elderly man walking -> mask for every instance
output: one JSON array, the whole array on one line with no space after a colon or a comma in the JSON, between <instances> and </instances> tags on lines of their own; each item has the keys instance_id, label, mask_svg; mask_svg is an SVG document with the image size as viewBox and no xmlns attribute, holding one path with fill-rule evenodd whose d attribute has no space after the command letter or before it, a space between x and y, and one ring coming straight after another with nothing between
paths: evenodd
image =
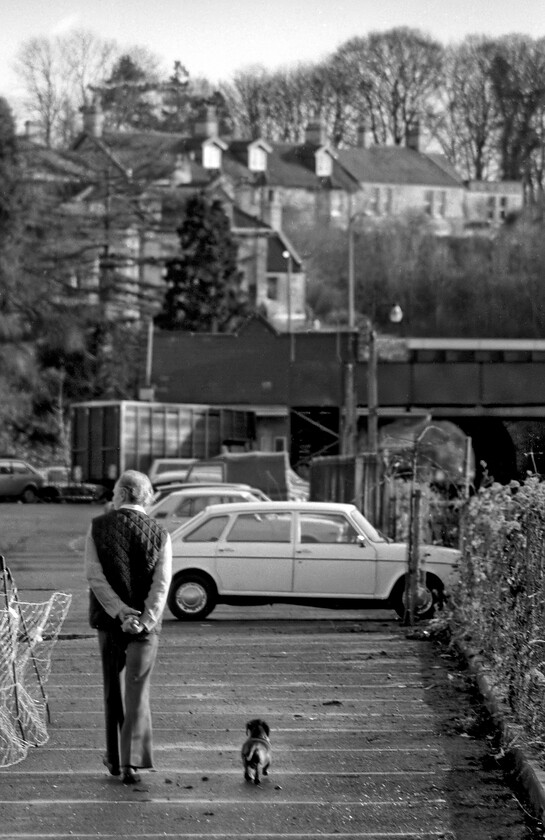
<instances>
[{"instance_id":1,"label":"elderly man walking","mask_svg":"<svg viewBox=\"0 0 545 840\"><path fill-rule=\"evenodd\" d=\"M106 746L103 762L113 776L121 776L123 784L133 784L141 780L137 770L153 768L150 698L150 680L156 657L163 613L171 577L172 549L169 533L146 514L145 507L151 499L152 489L148 476L130 469L122 474L114 488L112 510L94 519L87 534L85 550L85 570L90 589L90 625L97 629L103 676Z\"/></svg>"}]
</instances>

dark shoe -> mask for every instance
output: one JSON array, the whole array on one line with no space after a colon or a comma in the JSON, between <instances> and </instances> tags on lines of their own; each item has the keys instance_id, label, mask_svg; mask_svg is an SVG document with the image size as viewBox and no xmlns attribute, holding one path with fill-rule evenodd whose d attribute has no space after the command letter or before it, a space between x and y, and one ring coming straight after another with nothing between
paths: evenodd
<instances>
[{"instance_id":1,"label":"dark shoe","mask_svg":"<svg viewBox=\"0 0 545 840\"><path fill-rule=\"evenodd\" d=\"M141 778L139 774L135 772L135 769L129 766L122 768L122 783L128 785L137 783L141 781Z\"/></svg>"},{"instance_id":2,"label":"dark shoe","mask_svg":"<svg viewBox=\"0 0 545 840\"><path fill-rule=\"evenodd\" d=\"M103 762L104 766L108 769L109 773L114 776L120 776L120 770L119 765L114 764L109 761L107 756L103 756Z\"/></svg>"}]
</instances>

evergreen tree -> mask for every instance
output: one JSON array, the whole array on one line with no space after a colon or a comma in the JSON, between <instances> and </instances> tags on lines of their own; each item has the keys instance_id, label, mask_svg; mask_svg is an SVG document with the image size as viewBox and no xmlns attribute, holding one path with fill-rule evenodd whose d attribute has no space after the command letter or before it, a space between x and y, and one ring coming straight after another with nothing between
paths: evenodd
<instances>
[{"instance_id":1,"label":"evergreen tree","mask_svg":"<svg viewBox=\"0 0 545 840\"><path fill-rule=\"evenodd\" d=\"M182 254L168 262L165 277L167 288L161 313L157 317L157 324L164 329L206 332L228 332L248 313L248 299L241 287L242 276L237 267L237 245L231 233L229 219L218 199L211 202L203 194L197 194L187 201L184 221L178 229Z\"/></svg>"},{"instance_id":2,"label":"evergreen tree","mask_svg":"<svg viewBox=\"0 0 545 840\"><path fill-rule=\"evenodd\" d=\"M107 117L108 127L113 130L142 129L156 128L157 121L153 112L153 105L149 94L157 85L157 81L129 55L122 55L115 65L110 76L102 88L102 105Z\"/></svg>"}]
</instances>

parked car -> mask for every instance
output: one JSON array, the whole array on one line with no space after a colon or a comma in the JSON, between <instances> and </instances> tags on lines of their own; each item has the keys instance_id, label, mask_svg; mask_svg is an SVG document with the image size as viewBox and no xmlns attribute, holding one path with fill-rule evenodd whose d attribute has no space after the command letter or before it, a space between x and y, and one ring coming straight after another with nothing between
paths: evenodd
<instances>
[{"instance_id":1,"label":"parked car","mask_svg":"<svg viewBox=\"0 0 545 840\"><path fill-rule=\"evenodd\" d=\"M56 466L45 469L45 482L40 492L40 496L44 501L53 502L73 502L82 501L102 503L108 500L111 494L105 486L92 483L74 481L71 477L71 472L69 468L62 466Z\"/></svg>"},{"instance_id":2,"label":"parked car","mask_svg":"<svg viewBox=\"0 0 545 840\"><path fill-rule=\"evenodd\" d=\"M200 485L190 486L174 491L158 502L149 507L148 513L172 533L183 523L202 511L209 505L220 505L228 503L257 501L260 497L254 494L250 488L241 488L222 484L211 487Z\"/></svg>"},{"instance_id":3,"label":"parked car","mask_svg":"<svg viewBox=\"0 0 545 840\"><path fill-rule=\"evenodd\" d=\"M407 544L390 542L380 534L353 504L315 502L250 502L209 507L173 533L173 574L168 599L168 606L173 615L180 620L196 620L205 618L218 603L251 605L281 602L338 608L392 608L401 616L405 611L404 598L407 568ZM425 572L423 583L419 586L416 613L421 618L431 617L437 605L441 603L451 581L460 555L456 549L427 545L421 547L421 558Z\"/></svg>"},{"instance_id":4,"label":"parked car","mask_svg":"<svg viewBox=\"0 0 545 840\"><path fill-rule=\"evenodd\" d=\"M39 501L39 493L45 482L43 473L23 460L11 457L1 457L0 462L0 498L17 499L27 503Z\"/></svg>"},{"instance_id":5,"label":"parked car","mask_svg":"<svg viewBox=\"0 0 545 840\"><path fill-rule=\"evenodd\" d=\"M199 482L195 483L177 482L158 487L154 494L153 499L154 504L162 500L175 491L189 489L194 489L201 490L205 488L213 488L219 491L228 491L232 489L250 491L256 500L270 501L270 498L261 490L242 483L233 483L215 482L203 484Z\"/></svg>"},{"instance_id":6,"label":"parked car","mask_svg":"<svg viewBox=\"0 0 545 840\"><path fill-rule=\"evenodd\" d=\"M169 481L182 481L186 478L189 468L196 462L197 458L161 458L153 460L149 470L148 475L153 486L158 482L163 484Z\"/></svg>"}]
</instances>

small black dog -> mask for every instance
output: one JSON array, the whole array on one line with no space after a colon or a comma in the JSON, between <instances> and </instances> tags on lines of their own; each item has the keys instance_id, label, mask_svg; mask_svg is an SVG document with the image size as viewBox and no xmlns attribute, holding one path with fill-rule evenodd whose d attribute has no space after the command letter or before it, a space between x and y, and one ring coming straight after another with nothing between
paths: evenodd
<instances>
[{"instance_id":1,"label":"small black dog","mask_svg":"<svg viewBox=\"0 0 545 840\"><path fill-rule=\"evenodd\" d=\"M246 781L252 782L256 785L260 785L260 768L264 776L268 775L268 769L270 765L271 758L270 741L269 737L270 733L270 729L268 725L264 720L258 719L253 719L247 723L246 728L247 739L242 746L241 754L244 770L244 777Z\"/></svg>"}]
</instances>

